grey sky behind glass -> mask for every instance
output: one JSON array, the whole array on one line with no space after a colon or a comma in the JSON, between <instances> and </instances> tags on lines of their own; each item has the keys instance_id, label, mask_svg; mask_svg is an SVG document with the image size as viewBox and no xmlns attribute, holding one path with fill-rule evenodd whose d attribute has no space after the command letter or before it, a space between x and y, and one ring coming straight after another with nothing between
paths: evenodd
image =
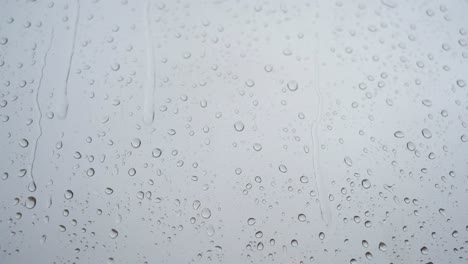
<instances>
[{"instance_id":1,"label":"grey sky behind glass","mask_svg":"<svg viewBox=\"0 0 468 264\"><path fill-rule=\"evenodd\" d=\"M468 227L467 197L468 151L467 111L468 49L467 1L184 1L121 0L25 1L4 0L0 5L0 230L0 263L395 263L466 263Z\"/></svg>"}]
</instances>

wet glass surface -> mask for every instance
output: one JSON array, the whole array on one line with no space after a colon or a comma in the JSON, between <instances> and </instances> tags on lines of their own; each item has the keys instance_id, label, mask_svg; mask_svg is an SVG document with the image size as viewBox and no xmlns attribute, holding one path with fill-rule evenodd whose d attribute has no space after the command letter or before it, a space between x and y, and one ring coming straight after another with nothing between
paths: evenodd
<instances>
[{"instance_id":1,"label":"wet glass surface","mask_svg":"<svg viewBox=\"0 0 468 264\"><path fill-rule=\"evenodd\" d=\"M230 1L76 0L70 1L2 0L0 10L0 263L389 263L468 263L468 159L468 38L467 1L415 1L391 0L369 1Z\"/></svg>"}]
</instances>

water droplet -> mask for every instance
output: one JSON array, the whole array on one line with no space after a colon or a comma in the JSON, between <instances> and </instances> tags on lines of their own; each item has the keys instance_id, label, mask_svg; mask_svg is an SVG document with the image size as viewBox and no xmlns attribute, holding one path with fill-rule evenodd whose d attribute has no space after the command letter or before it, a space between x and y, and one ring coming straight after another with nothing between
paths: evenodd
<instances>
[{"instance_id":1,"label":"water droplet","mask_svg":"<svg viewBox=\"0 0 468 264\"><path fill-rule=\"evenodd\" d=\"M215 230L214 226L210 224L210 226L209 224L206 228L207 235L211 237L212 236L215 234Z\"/></svg>"},{"instance_id":2,"label":"water droplet","mask_svg":"<svg viewBox=\"0 0 468 264\"><path fill-rule=\"evenodd\" d=\"M86 172L87 176L91 177L94 176L95 172L96 171L92 168L89 168Z\"/></svg>"},{"instance_id":3,"label":"water droplet","mask_svg":"<svg viewBox=\"0 0 468 264\"><path fill-rule=\"evenodd\" d=\"M460 138L461 141L463 142L467 142L468 140L468 136L465 134L463 134Z\"/></svg>"},{"instance_id":4,"label":"water droplet","mask_svg":"<svg viewBox=\"0 0 468 264\"><path fill-rule=\"evenodd\" d=\"M293 247L297 247L298 245L298 241L295 239L294 238L291 242L291 246Z\"/></svg>"},{"instance_id":5,"label":"water droplet","mask_svg":"<svg viewBox=\"0 0 468 264\"><path fill-rule=\"evenodd\" d=\"M262 145L258 143L254 143L253 145L253 149L256 151L258 151L262 150Z\"/></svg>"},{"instance_id":6,"label":"water droplet","mask_svg":"<svg viewBox=\"0 0 468 264\"><path fill-rule=\"evenodd\" d=\"M64 196L67 200L69 200L73 198L73 192L70 190L66 190Z\"/></svg>"},{"instance_id":7,"label":"water droplet","mask_svg":"<svg viewBox=\"0 0 468 264\"><path fill-rule=\"evenodd\" d=\"M308 183L309 181L308 177L303 175L303 176L300 177L300 182L303 183Z\"/></svg>"},{"instance_id":8,"label":"water droplet","mask_svg":"<svg viewBox=\"0 0 468 264\"><path fill-rule=\"evenodd\" d=\"M195 200L193 203L193 208L194 210L198 210L201 205L201 202L199 200Z\"/></svg>"},{"instance_id":9,"label":"water droplet","mask_svg":"<svg viewBox=\"0 0 468 264\"><path fill-rule=\"evenodd\" d=\"M322 232L319 233L319 238L320 240L324 240L325 236L326 235Z\"/></svg>"},{"instance_id":10,"label":"water droplet","mask_svg":"<svg viewBox=\"0 0 468 264\"><path fill-rule=\"evenodd\" d=\"M420 251L423 255L427 255L429 252L428 248L424 246L424 247L421 248Z\"/></svg>"},{"instance_id":11,"label":"water droplet","mask_svg":"<svg viewBox=\"0 0 468 264\"><path fill-rule=\"evenodd\" d=\"M387 245L385 243L381 242L379 244L379 250L383 251L383 252L387 251Z\"/></svg>"},{"instance_id":12,"label":"water droplet","mask_svg":"<svg viewBox=\"0 0 468 264\"><path fill-rule=\"evenodd\" d=\"M44 244L46 242L47 238L47 236L46 235L42 235L40 239L40 244Z\"/></svg>"},{"instance_id":13,"label":"water droplet","mask_svg":"<svg viewBox=\"0 0 468 264\"><path fill-rule=\"evenodd\" d=\"M301 222L305 222L307 219L305 215L303 214L299 214L298 216L298 220Z\"/></svg>"},{"instance_id":14,"label":"water droplet","mask_svg":"<svg viewBox=\"0 0 468 264\"><path fill-rule=\"evenodd\" d=\"M238 121L234 123L234 127L236 131L240 132L244 130L244 126L243 122L239 121Z\"/></svg>"},{"instance_id":15,"label":"water droplet","mask_svg":"<svg viewBox=\"0 0 468 264\"><path fill-rule=\"evenodd\" d=\"M271 72L273 70L273 66L270 64L268 64L264 66L264 70L267 72Z\"/></svg>"},{"instance_id":16,"label":"water droplet","mask_svg":"<svg viewBox=\"0 0 468 264\"><path fill-rule=\"evenodd\" d=\"M162 150L158 148L154 148L152 151L152 156L155 158L159 158L162 154Z\"/></svg>"},{"instance_id":17,"label":"water droplet","mask_svg":"<svg viewBox=\"0 0 468 264\"><path fill-rule=\"evenodd\" d=\"M461 80L457 80L456 82L459 87L462 88L466 86L466 82L465 81L460 79Z\"/></svg>"},{"instance_id":18,"label":"water droplet","mask_svg":"<svg viewBox=\"0 0 468 264\"><path fill-rule=\"evenodd\" d=\"M138 138L134 138L133 140L132 138L131 144L133 148L139 148L141 145L141 140Z\"/></svg>"},{"instance_id":19,"label":"water droplet","mask_svg":"<svg viewBox=\"0 0 468 264\"><path fill-rule=\"evenodd\" d=\"M283 164L282 163L279 167L279 171L283 173L286 173L287 171L287 167Z\"/></svg>"},{"instance_id":20,"label":"water droplet","mask_svg":"<svg viewBox=\"0 0 468 264\"><path fill-rule=\"evenodd\" d=\"M108 195L110 195L114 192L112 188L107 187L105 190L105 193Z\"/></svg>"},{"instance_id":21,"label":"water droplet","mask_svg":"<svg viewBox=\"0 0 468 264\"><path fill-rule=\"evenodd\" d=\"M22 139L19 141L19 145L23 148L24 148L28 147L29 143L28 140L24 139Z\"/></svg>"},{"instance_id":22,"label":"water droplet","mask_svg":"<svg viewBox=\"0 0 468 264\"><path fill-rule=\"evenodd\" d=\"M346 156L344 159L345 164L349 166L352 166L352 161L350 157Z\"/></svg>"},{"instance_id":23,"label":"water droplet","mask_svg":"<svg viewBox=\"0 0 468 264\"><path fill-rule=\"evenodd\" d=\"M394 134L395 137L398 138L404 138L405 134L401 131L396 131Z\"/></svg>"},{"instance_id":24,"label":"water droplet","mask_svg":"<svg viewBox=\"0 0 468 264\"><path fill-rule=\"evenodd\" d=\"M245 83L247 87L251 87L255 86L255 81L251 80L253 79L249 79L245 81Z\"/></svg>"},{"instance_id":25,"label":"water droplet","mask_svg":"<svg viewBox=\"0 0 468 264\"><path fill-rule=\"evenodd\" d=\"M247 221L248 225L252 226L253 225L256 223L256 219L254 218L249 218Z\"/></svg>"},{"instance_id":26,"label":"water droplet","mask_svg":"<svg viewBox=\"0 0 468 264\"><path fill-rule=\"evenodd\" d=\"M423 129L422 130L422 135L426 138L428 139L432 137L432 133L429 129L425 128Z\"/></svg>"},{"instance_id":27,"label":"water droplet","mask_svg":"<svg viewBox=\"0 0 468 264\"><path fill-rule=\"evenodd\" d=\"M292 51L289 49L284 49L282 53L283 53L283 55L287 56L291 56L292 55Z\"/></svg>"},{"instance_id":28,"label":"water droplet","mask_svg":"<svg viewBox=\"0 0 468 264\"><path fill-rule=\"evenodd\" d=\"M211 216L211 212L209 208L204 208L203 210L202 208L201 215L202 217L206 219L210 218Z\"/></svg>"},{"instance_id":29,"label":"water droplet","mask_svg":"<svg viewBox=\"0 0 468 264\"><path fill-rule=\"evenodd\" d=\"M33 180L28 186L28 190L31 192L35 192L37 187L35 182Z\"/></svg>"},{"instance_id":30,"label":"water droplet","mask_svg":"<svg viewBox=\"0 0 468 264\"><path fill-rule=\"evenodd\" d=\"M32 196L30 196L26 199L25 206L25 207L29 209L33 209L36 205L36 198Z\"/></svg>"},{"instance_id":31,"label":"water droplet","mask_svg":"<svg viewBox=\"0 0 468 264\"><path fill-rule=\"evenodd\" d=\"M366 189L367 189L371 187L371 184L369 180L368 179L363 179L365 180L362 180L361 184L365 190Z\"/></svg>"},{"instance_id":32,"label":"water droplet","mask_svg":"<svg viewBox=\"0 0 468 264\"><path fill-rule=\"evenodd\" d=\"M445 209L441 208L440 207L439 212L442 216L446 217L445 213Z\"/></svg>"},{"instance_id":33,"label":"water droplet","mask_svg":"<svg viewBox=\"0 0 468 264\"><path fill-rule=\"evenodd\" d=\"M432 101L428 99L424 99L423 101L422 99L422 103L424 106L431 107L432 105Z\"/></svg>"},{"instance_id":34,"label":"water droplet","mask_svg":"<svg viewBox=\"0 0 468 264\"><path fill-rule=\"evenodd\" d=\"M109 237L113 239L117 238L119 234L117 230L115 229L111 229L110 234L109 232Z\"/></svg>"},{"instance_id":35,"label":"water droplet","mask_svg":"<svg viewBox=\"0 0 468 264\"><path fill-rule=\"evenodd\" d=\"M136 175L136 169L134 168L130 168L128 171L128 175L132 177Z\"/></svg>"},{"instance_id":36,"label":"water droplet","mask_svg":"<svg viewBox=\"0 0 468 264\"><path fill-rule=\"evenodd\" d=\"M264 244L261 242L260 241L257 245L257 249L260 251L264 249Z\"/></svg>"},{"instance_id":37,"label":"water droplet","mask_svg":"<svg viewBox=\"0 0 468 264\"><path fill-rule=\"evenodd\" d=\"M298 88L298 83L294 80L290 80L287 84L287 88L291 91L296 91Z\"/></svg>"},{"instance_id":38,"label":"water droplet","mask_svg":"<svg viewBox=\"0 0 468 264\"><path fill-rule=\"evenodd\" d=\"M415 144L412 142L408 142L407 145L407 149L411 151L414 151L416 148Z\"/></svg>"},{"instance_id":39,"label":"water droplet","mask_svg":"<svg viewBox=\"0 0 468 264\"><path fill-rule=\"evenodd\" d=\"M118 63L113 63L111 66L112 71L118 71L120 68L120 64Z\"/></svg>"},{"instance_id":40,"label":"water droplet","mask_svg":"<svg viewBox=\"0 0 468 264\"><path fill-rule=\"evenodd\" d=\"M8 38L4 37L1 37L0 40L0 45L4 45L8 43Z\"/></svg>"}]
</instances>

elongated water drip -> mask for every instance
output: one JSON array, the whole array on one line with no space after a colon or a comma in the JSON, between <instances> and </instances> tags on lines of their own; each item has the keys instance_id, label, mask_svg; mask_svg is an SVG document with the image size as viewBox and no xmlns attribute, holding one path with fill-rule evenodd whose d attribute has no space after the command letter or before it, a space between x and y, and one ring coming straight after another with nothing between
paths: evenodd
<instances>
[{"instance_id":1,"label":"elongated water drip","mask_svg":"<svg viewBox=\"0 0 468 264\"><path fill-rule=\"evenodd\" d=\"M323 179L321 172L320 174L319 157L319 141L317 132L321 118L322 114L322 99L320 91L320 82L319 78L320 74L319 51L319 46L320 44L318 35L316 35L316 46L314 52L314 66L314 78L312 86L315 92L317 99L317 113L311 125L312 148L313 158L313 171L314 179L319 199L319 204L321 216L322 220L327 224L329 223L331 218L331 214L326 195L324 188Z\"/></svg>"},{"instance_id":2,"label":"elongated water drip","mask_svg":"<svg viewBox=\"0 0 468 264\"><path fill-rule=\"evenodd\" d=\"M74 24L73 33L72 46L70 52L67 71L63 93L60 98L60 101L58 102L57 111L57 116L62 119L66 118L66 117L68 113L69 104L68 95L68 89L70 74L74 56L75 50L76 40L78 27L79 23L80 13L80 0L76 0L77 4L77 11Z\"/></svg>"},{"instance_id":3,"label":"elongated water drip","mask_svg":"<svg viewBox=\"0 0 468 264\"><path fill-rule=\"evenodd\" d=\"M155 75L154 49L154 47L152 40L152 35L150 15L150 8L151 10L150 0L146 0L146 7L144 16L146 24L145 32L146 46L146 70L147 68L146 76L146 80L144 86L144 94L143 117L143 121L147 124L151 124L154 119L154 106L155 80L156 80Z\"/></svg>"},{"instance_id":4,"label":"elongated water drip","mask_svg":"<svg viewBox=\"0 0 468 264\"><path fill-rule=\"evenodd\" d=\"M38 122L39 132L38 136L35 141L32 160L30 170L30 172L32 183L35 187L34 170L34 168L38 146L39 139L40 139L43 133L42 120L43 115L41 107L39 101L39 95L44 75L44 71L47 65L47 58L50 51L51 50L52 42L54 38L54 29L52 29L50 36L49 43L47 49L43 58L43 64L41 68L40 76L37 89L36 88L35 98L35 102L37 110L38 110L39 116Z\"/></svg>"}]
</instances>

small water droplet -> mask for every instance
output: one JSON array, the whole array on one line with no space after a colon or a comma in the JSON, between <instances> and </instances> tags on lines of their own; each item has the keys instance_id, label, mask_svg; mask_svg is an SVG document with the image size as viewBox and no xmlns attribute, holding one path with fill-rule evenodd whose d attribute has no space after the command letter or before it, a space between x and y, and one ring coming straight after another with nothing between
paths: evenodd
<instances>
[{"instance_id":1,"label":"small water droplet","mask_svg":"<svg viewBox=\"0 0 468 264\"><path fill-rule=\"evenodd\" d=\"M465 134L463 134L460 138L461 141L463 142L467 142L468 140L468 136Z\"/></svg>"},{"instance_id":2,"label":"small water droplet","mask_svg":"<svg viewBox=\"0 0 468 264\"><path fill-rule=\"evenodd\" d=\"M86 172L87 176L91 177L94 176L95 172L96 171L92 168L89 168Z\"/></svg>"},{"instance_id":3,"label":"small water droplet","mask_svg":"<svg viewBox=\"0 0 468 264\"><path fill-rule=\"evenodd\" d=\"M194 210L198 210L201 205L201 202L199 200L195 200L193 203L193 208Z\"/></svg>"},{"instance_id":4,"label":"small water droplet","mask_svg":"<svg viewBox=\"0 0 468 264\"><path fill-rule=\"evenodd\" d=\"M239 121L238 121L234 123L234 127L236 131L240 132L244 130L244 126L243 122Z\"/></svg>"},{"instance_id":5,"label":"small water droplet","mask_svg":"<svg viewBox=\"0 0 468 264\"><path fill-rule=\"evenodd\" d=\"M349 166L352 166L352 161L350 157L346 156L344 159L345 164Z\"/></svg>"},{"instance_id":6,"label":"small water droplet","mask_svg":"<svg viewBox=\"0 0 468 264\"><path fill-rule=\"evenodd\" d=\"M279 165L279 170L280 172L285 173L287 172L287 168L284 164L280 164L282 165Z\"/></svg>"},{"instance_id":7,"label":"small water droplet","mask_svg":"<svg viewBox=\"0 0 468 264\"><path fill-rule=\"evenodd\" d=\"M319 233L319 238L320 240L324 240L325 236L326 235L322 232Z\"/></svg>"},{"instance_id":8,"label":"small water droplet","mask_svg":"<svg viewBox=\"0 0 468 264\"><path fill-rule=\"evenodd\" d=\"M385 243L381 242L379 244L379 250L383 251L383 252L387 251L387 245Z\"/></svg>"},{"instance_id":9,"label":"small water droplet","mask_svg":"<svg viewBox=\"0 0 468 264\"><path fill-rule=\"evenodd\" d=\"M134 138L133 140L132 138L131 144L133 148L139 148L141 145L141 140L138 138Z\"/></svg>"},{"instance_id":10,"label":"small water droplet","mask_svg":"<svg viewBox=\"0 0 468 264\"><path fill-rule=\"evenodd\" d=\"M421 248L420 251L423 255L427 255L429 252L428 248L424 246L424 247Z\"/></svg>"},{"instance_id":11,"label":"small water droplet","mask_svg":"<svg viewBox=\"0 0 468 264\"><path fill-rule=\"evenodd\" d=\"M202 208L201 215L202 217L206 219L210 218L211 216L211 210L208 208L204 208L203 210Z\"/></svg>"},{"instance_id":12,"label":"small water droplet","mask_svg":"<svg viewBox=\"0 0 468 264\"><path fill-rule=\"evenodd\" d=\"M120 64L118 63L113 63L111 66L112 71L118 71L120 68Z\"/></svg>"},{"instance_id":13,"label":"small water droplet","mask_svg":"<svg viewBox=\"0 0 468 264\"><path fill-rule=\"evenodd\" d=\"M134 168L130 168L128 171L128 175L132 177L136 175L136 169Z\"/></svg>"},{"instance_id":14,"label":"small water droplet","mask_svg":"<svg viewBox=\"0 0 468 264\"><path fill-rule=\"evenodd\" d=\"M364 189L369 189L371 186L371 184L369 180L368 179L364 179L363 181L362 179L361 185L362 185Z\"/></svg>"},{"instance_id":15,"label":"small water droplet","mask_svg":"<svg viewBox=\"0 0 468 264\"><path fill-rule=\"evenodd\" d=\"M295 91L297 90L299 86L297 82L298 81L292 80L290 80L287 84L287 88L291 91Z\"/></svg>"},{"instance_id":16,"label":"small water droplet","mask_svg":"<svg viewBox=\"0 0 468 264\"><path fill-rule=\"evenodd\" d=\"M107 187L105 190L105 193L108 195L110 195L114 192L112 188Z\"/></svg>"},{"instance_id":17,"label":"small water droplet","mask_svg":"<svg viewBox=\"0 0 468 264\"><path fill-rule=\"evenodd\" d=\"M262 145L259 143L254 143L253 145L253 149L256 151L258 151L262 150Z\"/></svg>"},{"instance_id":18,"label":"small water droplet","mask_svg":"<svg viewBox=\"0 0 468 264\"><path fill-rule=\"evenodd\" d=\"M259 242L257 245L257 249L260 251L264 249L264 246L262 242Z\"/></svg>"},{"instance_id":19,"label":"small water droplet","mask_svg":"<svg viewBox=\"0 0 468 264\"><path fill-rule=\"evenodd\" d=\"M152 151L152 156L155 158L159 158L162 154L162 150L158 148L154 148Z\"/></svg>"},{"instance_id":20,"label":"small water droplet","mask_svg":"<svg viewBox=\"0 0 468 264\"><path fill-rule=\"evenodd\" d=\"M64 197L68 200L72 199L74 194L73 193L71 190L66 190L64 196Z\"/></svg>"},{"instance_id":21,"label":"small water droplet","mask_svg":"<svg viewBox=\"0 0 468 264\"><path fill-rule=\"evenodd\" d=\"M423 136L427 139L430 139L432 137L432 133L429 129L425 128L423 130L422 128L422 132L421 130Z\"/></svg>"},{"instance_id":22,"label":"small water droplet","mask_svg":"<svg viewBox=\"0 0 468 264\"><path fill-rule=\"evenodd\" d=\"M305 215L303 214L299 214L298 216L298 220L301 222L305 222L307 219Z\"/></svg>"},{"instance_id":23,"label":"small water droplet","mask_svg":"<svg viewBox=\"0 0 468 264\"><path fill-rule=\"evenodd\" d=\"M117 238L119 234L117 230L115 229L111 229L110 234L109 232L109 237L113 239Z\"/></svg>"},{"instance_id":24,"label":"small water droplet","mask_svg":"<svg viewBox=\"0 0 468 264\"><path fill-rule=\"evenodd\" d=\"M245 81L245 84L247 87L251 87L255 86L255 81L251 80L253 79L249 79Z\"/></svg>"},{"instance_id":25,"label":"small water droplet","mask_svg":"<svg viewBox=\"0 0 468 264\"><path fill-rule=\"evenodd\" d=\"M395 137L398 138L404 138L405 134L401 131L396 131L394 134Z\"/></svg>"},{"instance_id":26,"label":"small water droplet","mask_svg":"<svg viewBox=\"0 0 468 264\"><path fill-rule=\"evenodd\" d=\"M19 145L23 148L24 148L28 147L29 143L28 140L24 139L22 139L19 141Z\"/></svg>"},{"instance_id":27,"label":"small water droplet","mask_svg":"<svg viewBox=\"0 0 468 264\"><path fill-rule=\"evenodd\" d=\"M297 247L298 245L298 241L295 239L294 238L291 242L291 246L293 247Z\"/></svg>"},{"instance_id":28,"label":"small water droplet","mask_svg":"<svg viewBox=\"0 0 468 264\"><path fill-rule=\"evenodd\" d=\"M36 198L32 196L30 196L26 199L25 206L25 207L29 209L33 209L36 205Z\"/></svg>"}]
</instances>

